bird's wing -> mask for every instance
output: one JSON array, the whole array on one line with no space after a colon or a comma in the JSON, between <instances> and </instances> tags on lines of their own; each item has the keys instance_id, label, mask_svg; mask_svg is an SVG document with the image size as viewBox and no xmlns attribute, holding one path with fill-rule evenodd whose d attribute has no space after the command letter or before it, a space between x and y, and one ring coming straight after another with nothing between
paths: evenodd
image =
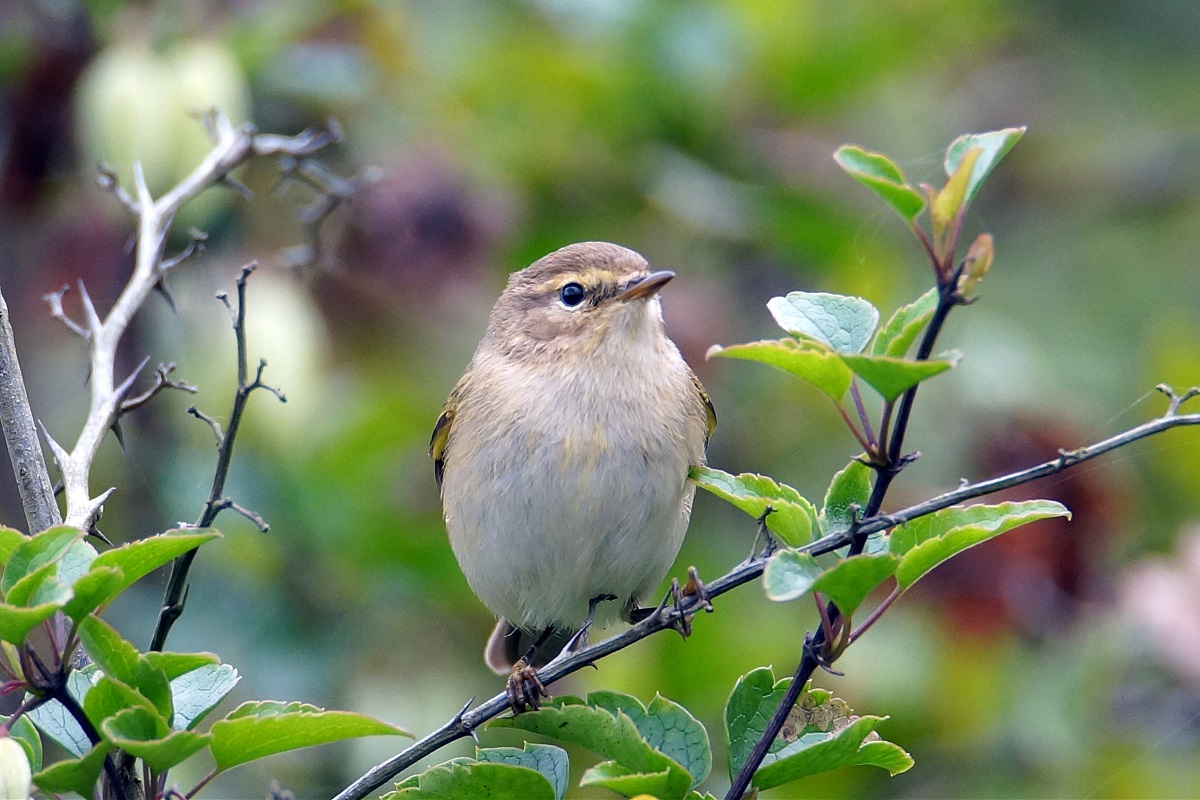
<instances>
[{"instance_id":1,"label":"bird's wing","mask_svg":"<svg viewBox=\"0 0 1200 800\"><path fill-rule=\"evenodd\" d=\"M690 375L693 385L705 407L706 421L705 443L706 445L717 425L717 418L715 409L708 395L701 382L693 371Z\"/></svg>"},{"instance_id":2,"label":"bird's wing","mask_svg":"<svg viewBox=\"0 0 1200 800\"><path fill-rule=\"evenodd\" d=\"M461 381L450 393L435 424L431 438L429 453L434 460L434 472L437 488L441 490L446 459L448 454L448 443L453 421L457 410L461 395Z\"/></svg>"}]
</instances>

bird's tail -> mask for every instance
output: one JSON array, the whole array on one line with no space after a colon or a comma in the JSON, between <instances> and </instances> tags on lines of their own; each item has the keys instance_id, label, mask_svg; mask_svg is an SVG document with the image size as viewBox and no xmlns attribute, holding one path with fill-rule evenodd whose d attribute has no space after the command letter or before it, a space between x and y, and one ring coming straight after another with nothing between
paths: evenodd
<instances>
[{"instance_id":1,"label":"bird's tail","mask_svg":"<svg viewBox=\"0 0 1200 800\"><path fill-rule=\"evenodd\" d=\"M515 627L504 618L499 618L485 646L484 659L489 668L499 675L508 675L514 663L525 655L530 648L537 644L530 666L537 668L543 666L556 656L566 645L575 632L570 630L555 630L543 638L543 631L527 631Z\"/></svg>"}]
</instances>

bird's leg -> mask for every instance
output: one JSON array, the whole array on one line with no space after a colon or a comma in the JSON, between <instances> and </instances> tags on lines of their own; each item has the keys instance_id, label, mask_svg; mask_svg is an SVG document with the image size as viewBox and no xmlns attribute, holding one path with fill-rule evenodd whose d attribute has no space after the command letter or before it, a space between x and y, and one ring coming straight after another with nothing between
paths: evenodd
<instances>
[{"instance_id":1,"label":"bird's leg","mask_svg":"<svg viewBox=\"0 0 1200 800\"><path fill-rule=\"evenodd\" d=\"M553 627L546 627L521 658L513 664L506 683L506 692L510 707L515 715L525 712L526 706L535 711L540 707L540 698L549 696L536 671L532 664L537 651L553 634Z\"/></svg>"},{"instance_id":2,"label":"bird's leg","mask_svg":"<svg viewBox=\"0 0 1200 800\"><path fill-rule=\"evenodd\" d=\"M596 610L600 603L617 599L617 595L609 594L602 594L592 598L589 602L588 612L585 620L579 631L570 638L559 655L570 653L588 646L588 633L592 624Z\"/></svg>"},{"instance_id":3,"label":"bird's leg","mask_svg":"<svg viewBox=\"0 0 1200 800\"><path fill-rule=\"evenodd\" d=\"M681 587L677 578L673 578L668 592L660 604L655 609L641 608L630 609L630 621L635 623L660 614L671 605L677 615L671 625L686 639L691 633L691 617L683 612L684 599L692 595L698 597L705 610L710 612L714 609L709 601L706 587L694 566L689 566L688 571L688 581Z\"/></svg>"}]
</instances>

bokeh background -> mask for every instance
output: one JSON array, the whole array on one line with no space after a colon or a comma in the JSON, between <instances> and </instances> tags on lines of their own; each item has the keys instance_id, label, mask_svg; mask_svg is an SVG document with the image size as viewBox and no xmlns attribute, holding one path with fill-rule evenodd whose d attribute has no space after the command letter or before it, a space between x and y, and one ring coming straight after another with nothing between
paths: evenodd
<instances>
[{"instance_id":1,"label":"bokeh background","mask_svg":"<svg viewBox=\"0 0 1200 800\"><path fill-rule=\"evenodd\" d=\"M91 179L100 159L127 177L136 157L159 192L191 168L206 144L188 109L219 103L234 119L286 134L335 116L347 141L322 159L332 171L374 178L322 228L321 259L308 269L289 268L288 248L307 241L296 215L313 197L264 161L240 172L256 201L215 189L180 216L176 246L192 225L208 230L210 247L169 281L177 310L153 297L131 331L122 358L172 361L200 395L166 394L125 422L125 451L109 440L93 472L93 490L117 486L100 528L120 542L196 518L212 477L212 434L183 409L228 413L235 357L226 311L213 299L251 258L263 263L250 286L251 349L289 399L254 398L228 492L272 523L267 535L229 514L219 522L227 537L202 551L172 649L214 651L243 674L232 701L270 697L367 712L422 734L502 684L478 659L492 620L466 587L446 542L426 447L441 402L466 363L507 273L572 240L615 240L680 273L664 296L668 328L706 384L721 416L709 461L725 470L769 473L815 499L856 450L827 401L786 376L752 364L703 360L707 346L774 335L764 302L793 288L861 294L888 312L931 285L921 251L892 213L837 170L830 153L845 141L894 155L911 180L940 181L943 148L956 134L1025 123L1030 131L989 180L967 219L967 234L993 232L998 256L978 303L954 314L942 343L967 352L960 368L922 388L908 446L925 454L893 487L891 508L1097 440L1162 412L1154 383L1200 384L1200 5L1189 2L866 2L535 0L484 3L42 1L0 4L0 284L12 313L35 414L60 441L73 441L86 407L83 345L49 317L41 295L81 279L104 311L130 271L131 220ZM838 663L846 675L817 678L860 712L892 714L882 733L913 753L917 767L896 779L861 767L769 792L769 797L1200 796L1200 438L1177 430L1027 490L1071 504L1075 522L1035 526L973 550L904 601ZM790 674L813 616L811 604L773 605L751 585L724 597L687 642L664 634L558 686L559 693L602 687L681 701L711 727L719 765L706 788L724 791L721 710L736 676L764 663ZM208 797L263 797L272 778L302 797L327 797L405 742L372 740L253 763L211 785ZM704 494L676 569L718 576L750 551L753 522ZM140 647L148 641L165 576L157 575L111 609L110 618ZM0 522L24 525L10 479L0 480ZM186 790L208 767L197 762L172 773Z\"/></svg>"}]
</instances>

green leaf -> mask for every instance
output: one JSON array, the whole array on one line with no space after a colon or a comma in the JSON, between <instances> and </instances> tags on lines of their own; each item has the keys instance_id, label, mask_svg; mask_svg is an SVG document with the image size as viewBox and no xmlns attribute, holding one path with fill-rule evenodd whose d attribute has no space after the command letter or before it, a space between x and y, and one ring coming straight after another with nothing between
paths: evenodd
<instances>
[{"instance_id":1,"label":"green leaf","mask_svg":"<svg viewBox=\"0 0 1200 800\"><path fill-rule=\"evenodd\" d=\"M844 615L851 616L869 593L894 574L900 562L899 557L887 553L876 555L858 555L841 561L827 569L823 569L812 556L792 550L781 550L772 555L765 568L763 578L765 593L769 599L779 602L791 601L812 592L821 592L837 605Z\"/></svg>"},{"instance_id":2,"label":"green leaf","mask_svg":"<svg viewBox=\"0 0 1200 800\"><path fill-rule=\"evenodd\" d=\"M786 545L793 547L810 542L818 525L816 508L793 488L785 484L778 484L769 477L747 473L735 476L720 470L706 467L693 467L688 476L701 487L727 501L756 519L761 518L768 507L773 510L766 518L766 527Z\"/></svg>"},{"instance_id":3,"label":"green leaf","mask_svg":"<svg viewBox=\"0 0 1200 800\"><path fill-rule=\"evenodd\" d=\"M889 356L867 355L841 355L842 359L856 375L860 377L881 395L889 403L895 402L903 393L922 381L953 368L961 357L961 353L953 351L941 358L934 360L915 361Z\"/></svg>"},{"instance_id":4,"label":"green leaf","mask_svg":"<svg viewBox=\"0 0 1200 800\"><path fill-rule=\"evenodd\" d=\"M871 482L871 469L861 462L855 459L833 477L827 490L822 509L819 515L819 522L822 535L838 534L849 530L856 520L856 515L861 514L868 503L872 489Z\"/></svg>"},{"instance_id":5,"label":"green leaf","mask_svg":"<svg viewBox=\"0 0 1200 800\"><path fill-rule=\"evenodd\" d=\"M110 743L102 741L79 758L60 761L33 775L33 783L45 792L55 794L73 792L84 797L92 798L95 785L103 768L104 758L113 747Z\"/></svg>"},{"instance_id":6,"label":"green leaf","mask_svg":"<svg viewBox=\"0 0 1200 800\"><path fill-rule=\"evenodd\" d=\"M15 645L20 645L34 628L46 620L50 619L62 606L57 603L52 602L41 605L30 607L19 607L4 603L0 603L0 638Z\"/></svg>"},{"instance_id":7,"label":"green leaf","mask_svg":"<svg viewBox=\"0 0 1200 800\"><path fill-rule=\"evenodd\" d=\"M56 701L49 701L31 710L26 716L44 733L77 758L85 755L93 746L79 724L63 706ZM77 702L83 705L92 688L103 678L103 674L93 664L82 669L72 671L67 678L67 690Z\"/></svg>"},{"instance_id":8,"label":"green leaf","mask_svg":"<svg viewBox=\"0 0 1200 800\"><path fill-rule=\"evenodd\" d=\"M156 726L155 735L159 737L166 736L171 730L166 718L150 700L132 687L106 674L89 690L81 705L89 719L98 727L107 719L130 709L137 709L150 719L154 720Z\"/></svg>"},{"instance_id":9,"label":"green leaf","mask_svg":"<svg viewBox=\"0 0 1200 800\"><path fill-rule=\"evenodd\" d=\"M837 606L844 616L851 617L868 594L894 574L901 562L897 556L885 553L876 555L858 555L842 560L819 576L812 589L823 593Z\"/></svg>"},{"instance_id":10,"label":"green leaf","mask_svg":"<svg viewBox=\"0 0 1200 800\"><path fill-rule=\"evenodd\" d=\"M101 728L105 735L117 747L143 760L155 771L166 771L187 759L206 746L212 738L210 734L187 731L173 731L163 736L156 716L142 708L129 708L103 721Z\"/></svg>"},{"instance_id":11,"label":"green leaf","mask_svg":"<svg viewBox=\"0 0 1200 800\"><path fill-rule=\"evenodd\" d=\"M881 198L907 222L911 224L925 207L925 201L921 194L906 182L898 166L884 155L867 151L860 147L852 145L844 145L835 152L834 157L839 166L853 178L874 192Z\"/></svg>"},{"instance_id":12,"label":"green leaf","mask_svg":"<svg viewBox=\"0 0 1200 800\"><path fill-rule=\"evenodd\" d=\"M177 677L171 680L170 685L174 708L174 716L171 722L174 730L190 730L203 719L206 714L226 697L240 679L236 669L230 665L220 664L207 664Z\"/></svg>"},{"instance_id":13,"label":"green leaf","mask_svg":"<svg viewBox=\"0 0 1200 800\"><path fill-rule=\"evenodd\" d=\"M6 596L6 602L16 606L29 606L47 603L54 603L61 607L73 596L71 590L56 577L57 564L49 563L26 575L13 586Z\"/></svg>"},{"instance_id":14,"label":"green leaf","mask_svg":"<svg viewBox=\"0 0 1200 800\"><path fill-rule=\"evenodd\" d=\"M915 340L933 315L937 307L939 298L938 288L934 287L910 304L900 307L878 332L871 346L871 354L890 356L899 358L905 356Z\"/></svg>"},{"instance_id":15,"label":"green leaf","mask_svg":"<svg viewBox=\"0 0 1200 800\"><path fill-rule=\"evenodd\" d=\"M586 700L589 704L608 710L615 715L619 712L626 714L633 722L645 741L652 747L683 767L692 776L692 788L704 781L712 770L712 753L707 730L693 715L680 705L658 694L645 706L636 698L631 695L601 690L588 693Z\"/></svg>"},{"instance_id":16,"label":"green leaf","mask_svg":"<svg viewBox=\"0 0 1200 800\"><path fill-rule=\"evenodd\" d=\"M0 714L0 721L7 727L9 735L21 745L25 752L33 771L40 770L42 765L43 751L41 739L35 727L27 717L23 716L19 718L14 722L10 723L10 717Z\"/></svg>"},{"instance_id":17,"label":"green leaf","mask_svg":"<svg viewBox=\"0 0 1200 800\"><path fill-rule=\"evenodd\" d=\"M397 727L354 712L330 711L299 702L255 701L242 704L225 718L214 723L211 728L212 740L210 746L218 770L225 770L237 765L275 754L346 739L377 735L412 735Z\"/></svg>"},{"instance_id":18,"label":"green leaf","mask_svg":"<svg viewBox=\"0 0 1200 800\"><path fill-rule=\"evenodd\" d=\"M0 564L6 565L19 546L23 543L27 541L28 537L20 531L6 526L0 525Z\"/></svg>"},{"instance_id":19,"label":"green leaf","mask_svg":"<svg viewBox=\"0 0 1200 800\"><path fill-rule=\"evenodd\" d=\"M820 741L789 752L784 750L770 763L766 763L757 770L752 780L752 785L764 790L785 784L803 777L826 772L843 767L863 765L884 767L893 775L911 768L913 762L910 756L891 742L875 741L864 744L864 739L888 717L862 716L837 732L820 737ZM880 747L866 745L885 745Z\"/></svg>"},{"instance_id":20,"label":"green leaf","mask_svg":"<svg viewBox=\"0 0 1200 800\"><path fill-rule=\"evenodd\" d=\"M72 587L73 597L63 608L65 614L77 623L117 595L125 587L124 574L116 567L94 567L74 581Z\"/></svg>"},{"instance_id":21,"label":"green leaf","mask_svg":"<svg viewBox=\"0 0 1200 800\"><path fill-rule=\"evenodd\" d=\"M772 298L766 305L779 326L792 335L809 338L841 353L859 353L864 349L874 333L879 320L879 312L870 302L860 297L826 293L815 293L794 291L783 297Z\"/></svg>"},{"instance_id":22,"label":"green leaf","mask_svg":"<svg viewBox=\"0 0 1200 800\"><path fill-rule=\"evenodd\" d=\"M220 663L219 657L211 653L184 653L157 651L151 651L143 654L151 665L162 670L170 681L174 679L205 666L216 665Z\"/></svg>"},{"instance_id":23,"label":"green leaf","mask_svg":"<svg viewBox=\"0 0 1200 800\"><path fill-rule=\"evenodd\" d=\"M640 797L667 798L682 797L677 792L677 787L672 780L672 772L668 769L658 772L636 772L628 769L615 761L607 761L596 765L585 771L580 781L581 786L601 786L626 797Z\"/></svg>"},{"instance_id":24,"label":"green leaf","mask_svg":"<svg viewBox=\"0 0 1200 800\"><path fill-rule=\"evenodd\" d=\"M787 602L809 594L813 589L814 584L824 569L811 555L791 549L783 549L772 554L765 567L762 580L766 596L771 600L778 602Z\"/></svg>"},{"instance_id":25,"label":"green leaf","mask_svg":"<svg viewBox=\"0 0 1200 800\"><path fill-rule=\"evenodd\" d=\"M708 352L708 357L723 357L760 362L792 374L811 384L835 402L839 402L848 390L853 377L852 371L835 352L810 342L790 339L768 340L723 347L715 344Z\"/></svg>"},{"instance_id":26,"label":"green leaf","mask_svg":"<svg viewBox=\"0 0 1200 800\"><path fill-rule=\"evenodd\" d=\"M81 643L98 666L110 677L133 688L151 702L163 718L170 719L173 713L170 688L165 672L155 667L130 643L122 638L118 632L95 616L88 616L78 625L77 630Z\"/></svg>"},{"instance_id":27,"label":"green leaf","mask_svg":"<svg viewBox=\"0 0 1200 800\"><path fill-rule=\"evenodd\" d=\"M526 798L530 800L556 800L555 790L549 780L535 769L504 763L474 762L455 760L429 769L398 784L396 791L383 795L382 800L475 800L479 798Z\"/></svg>"},{"instance_id":28,"label":"green leaf","mask_svg":"<svg viewBox=\"0 0 1200 800\"><path fill-rule=\"evenodd\" d=\"M743 675L736 683L725 706L725 720L728 739L728 771L731 780L740 772L748 757L765 730L770 719L782 699L791 679L785 679L776 684L770 668L761 667Z\"/></svg>"},{"instance_id":29,"label":"green leaf","mask_svg":"<svg viewBox=\"0 0 1200 800\"><path fill-rule=\"evenodd\" d=\"M214 529L175 529L161 534L145 538L102 553L92 563L91 568L114 567L120 570L124 577L123 581L109 597L101 602L107 602L141 578L187 552L223 535Z\"/></svg>"},{"instance_id":30,"label":"green leaf","mask_svg":"<svg viewBox=\"0 0 1200 800\"><path fill-rule=\"evenodd\" d=\"M693 779L683 766L653 748L644 738L629 716L592 705L577 697L560 696L546 703L537 712L527 712L515 717L494 720L490 726L515 728L579 745L615 762L622 769L608 768L597 774L606 776L661 775L663 785L653 793L659 796L681 797L691 788Z\"/></svg>"},{"instance_id":31,"label":"green leaf","mask_svg":"<svg viewBox=\"0 0 1200 800\"><path fill-rule=\"evenodd\" d=\"M83 538L74 542L58 562L58 578L66 584L72 584L88 571L91 564L97 556L96 549Z\"/></svg>"},{"instance_id":32,"label":"green leaf","mask_svg":"<svg viewBox=\"0 0 1200 800\"><path fill-rule=\"evenodd\" d=\"M555 800L562 800L568 787L569 779L569 765L567 753L561 748L551 745L525 742L523 749L504 747L477 749L476 761L487 763L502 763L534 769L546 778L553 787Z\"/></svg>"},{"instance_id":33,"label":"green leaf","mask_svg":"<svg viewBox=\"0 0 1200 800\"><path fill-rule=\"evenodd\" d=\"M999 161L1014 147L1028 129L1024 126L983 133L969 134L958 137L948 148L945 160L945 169L948 176L954 175L967 152L975 148L980 150L968 181L965 199L966 205L972 202L979 187Z\"/></svg>"},{"instance_id":34,"label":"green leaf","mask_svg":"<svg viewBox=\"0 0 1200 800\"><path fill-rule=\"evenodd\" d=\"M982 151L975 146L963 152L960 162L945 185L936 195L932 202L930 216L934 235L938 241L942 241L943 234L965 207L966 194L969 179Z\"/></svg>"},{"instance_id":35,"label":"green leaf","mask_svg":"<svg viewBox=\"0 0 1200 800\"><path fill-rule=\"evenodd\" d=\"M6 564L0 583L0 591L6 596L21 578L61 558L71 546L75 542L83 537L84 532L67 526L56 526L29 538L24 538L11 555Z\"/></svg>"},{"instance_id":36,"label":"green leaf","mask_svg":"<svg viewBox=\"0 0 1200 800\"><path fill-rule=\"evenodd\" d=\"M940 563L973 546L1019 526L1042 519L1071 516L1070 511L1060 503L1047 500L1026 501L951 507L913 520L894 529L889 538L891 552L902 557L896 576L900 590L906 590Z\"/></svg>"}]
</instances>

